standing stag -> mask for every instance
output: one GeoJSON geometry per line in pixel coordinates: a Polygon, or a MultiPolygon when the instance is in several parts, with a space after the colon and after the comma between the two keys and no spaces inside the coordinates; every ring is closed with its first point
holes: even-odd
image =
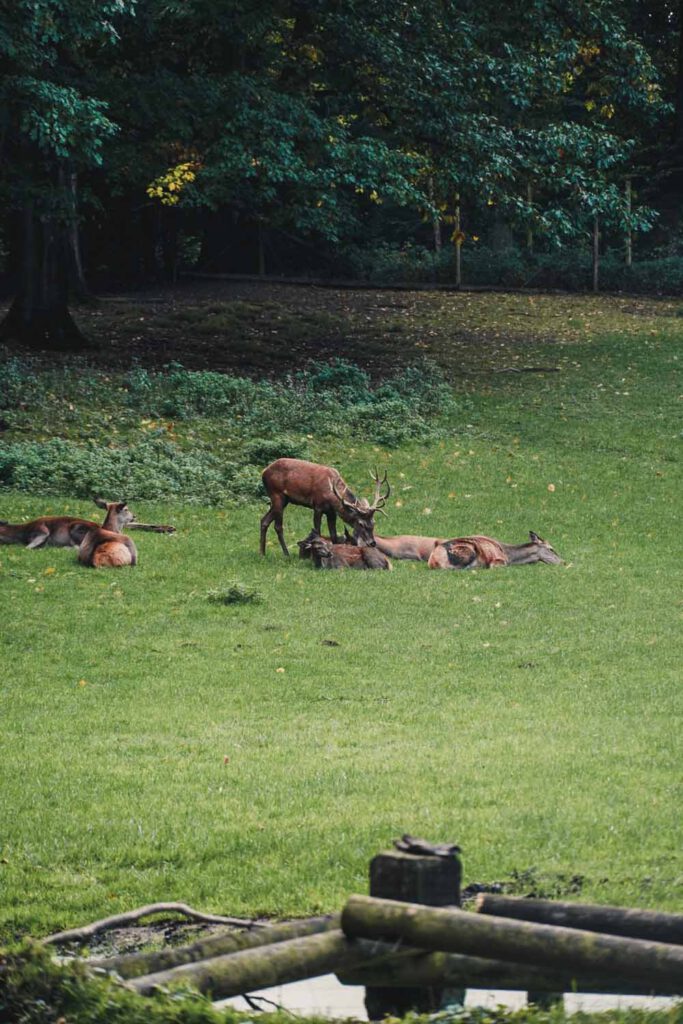
{"type": "Polygon", "coordinates": [[[362,545],[374,547],[374,513],[382,510],[391,492],[386,473],[381,481],[377,472],[372,474],[375,484],[375,493],[372,503],[353,494],[337,470],[331,467],[291,458],[280,458],[263,470],[262,479],[270,501],[270,508],[261,520],[260,537],[260,554],[265,555],[267,529],[273,521],[283,553],[289,555],[283,533],[283,512],[289,503],[314,509],[313,523],[315,532],[320,533],[322,515],[326,516],[332,542],[337,543],[336,521],[337,515],[351,527],[362,545]],[[386,493],[381,493],[386,484],[386,493]]]}
{"type": "Polygon", "coordinates": [[[535,563],[559,564],[563,561],[550,544],[530,530],[530,542],[519,545],[509,545],[487,536],[474,536],[458,538],[440,543],[435,546],[428,561],[428,567],[434,569],[471,569],[535,563]]]}
{"type": "MultiPolygon", "coordinates": [[[[78,560],[83,565],[94,568],[109,567],[134,566],[137,562],[137,550],[132,540],[119,531],[133,523],[135,518],[125,501],[105,503],[107,511],[103,526],[93,528],[87,532],[79,547],[78,560]]],[[[98,505],[102,502],[97,500],[98,505]]]]}

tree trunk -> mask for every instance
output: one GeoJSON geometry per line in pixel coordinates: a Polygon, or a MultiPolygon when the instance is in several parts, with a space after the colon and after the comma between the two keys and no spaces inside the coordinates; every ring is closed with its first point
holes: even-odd
{"type": "Polygon", "coordinates": [[[654,989],[660,983],[683,986],[683,948],[675,945],[620,937],[587,931],[487,916],[459,910],[450,910],[356,895],[350,897],[342,913],[342,929],[349,938],[373,938],[387,941],[396,940],[424,949],[503,959],[543,967],[560,968],[572,973],[627,975],[634,981],[647,983],[654,989]]]}
{"type": "Polygon", "coordinates": [[[17,270],[18,285],[14,300],[4,320],[0,325],[0,337],[35,348],[58,350],[75,350],[91,347],[74,322],[68,309],[68,252],[67,227],[50,211],[39,211],[34,199],[28,199],[23,207],[17,270]]]}
{"type": "Polygon", "coordinates": [[[85,278],[82,261],[77,203],[77,173],[60,169],[60,181],[65,189],[67,195],[68,209],[68,223],[66,227],[66,234],[68,265],[68,284],[70,293],[77,299],[83,302],[88,301],[91,297],[85,278]]]}
{"type": "MultiPolygon", "coordinates": [[[[213,1000],[226,998],[252,991],[339,971],[350,971],[376,958],[396,957],[397,951],[393,945],[380,942],[349,941],[339,929],[216,957],[133,979],[128,982],[128,987],[144,995],[150,995],[158,988],[177,983],[190,984],[203,993],[210,993],[213,1000]]],[[[403,955],[409,956],[416,951],[410,950],[403,955]]]]}
{"type": "Polygon", "coordinates": [[[90,961],[91,966],[115,972],[125,978],[131,978],[167,971],[180,966],[240,951],[283,942],[309,935],[322,933],[339,928],[339,914],[334,914],[278,924],[251,931],[232,931],[203,938],[192,944],[158,951],[124,954],[105,959],[90,961]]]}
{"type": "Polygon", "coordinates": [[[626,908],[516,897],[510,897],[494,894],[481,894],[477,897],[476,908],[478,913],[579,929],[648,940],[683,945],[683,914],[668,913],[626,908]]]}

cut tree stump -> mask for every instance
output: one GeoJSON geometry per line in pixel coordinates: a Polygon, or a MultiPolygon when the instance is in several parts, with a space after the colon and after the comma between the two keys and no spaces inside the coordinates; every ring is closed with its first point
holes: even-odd
{"type": "MultiPolygon", "coordinates": [[[[385,851],[375,856],[370,863],[370,896],[435,906],[460,906],[462,867],[458,856],[459,848],[454,844],[442,844],[433,846],[425,841],[406,835],[396,843],[397,849],[385,851]]],[[[365,1001],[366,1009],[371,1020],[380,1020],[386,1016],[402,1017],[410,1010],[425,1013],[438,1010],[443,1000],[443,986],[397,987],[390,985],[367,985],[365,1001]]],[[[453,999],[463,1002],[465,993],[453,993],[453,999]]]]}

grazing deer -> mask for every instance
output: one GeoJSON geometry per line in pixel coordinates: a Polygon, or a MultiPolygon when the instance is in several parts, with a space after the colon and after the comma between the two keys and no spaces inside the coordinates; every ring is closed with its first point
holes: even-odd
{"type": "Polygon", "coordinates": [[[544,562],[548,564],[559,564],[563,561],[550,544],[531,531],[529,543],[518,545],[510,545],[486,536],[474,536],[459,538],[438,543],[434,548],[428,560],[428,567],[434,569],[471,569],[544,562]]]}
{"type": "Polygon", "coordinates": [[[392,570],[392,565],[388,558],[373,546],[360,546],[353,544],[335,544],[313,531],[304,541],[299,542],[300,550],[308,550],[309,554],[301,557],[310,557],[315,567],[321,569],[342,569],[347,568],[364,570],[369,569],[379,569],[392,570]]]}
{"type": "Polygon", "coordinates": [[[262,480],[270,501],[270,508],[261,520],[260,535],[260,554],[265,555],[266,536],[269,526],[273,522],[284,555],[289,555],[283,533],[283,512],[288,503],[314,509],[313,527],[319,535],[323,514],[327,517],[328,527],[333,543],[337,543],[336,521],[337,515],[353,529],[362,544],[374,546],[374,513],[382,510],[391,492],[386,472],[381,482],[377,473],[373,475],[375,490],[373,502],[357,498],[351,491],[337,470],[327,466],[290,458],[282,458],[273,462],[263,471],[262,480]],[[386,493],[380,493],[386,483],[386,493]]]}
{"type": "MultiPolygon", "coordinates": [[[[99,523],[72,516],[44,516],[22,524],[13,524],[0,519],[0,543],[21,544],[32,549],[49,546],[62,547],[79,547],[88,531],[99,527],[99,523]]],[[[176,532],[174,526],[145,524],[134,521],[126,524],[126,528],[153,532],[170,533],[176,532]]],[[[108,507],[106,502],[99,498],[93,498],[95,504],[104,509],[108,507]]]]}
{"type": "Polygon", "coordinates": [[[107,513],[102,527],[97,526],[87,532],[79,547],[78,560],[82,565],[95,568],[106,567],[118,567],[137,564],[137,550],[132,540],[120,532],[125,527],[133,523],[135,517],[124,501],[106,503],[107,513]]]}
{"type": "Polygon", "coordinates": [[[391,537],[385,537],[375,534],[376,549],[391,557],[397,559],[424,561],[428,561],[436,545],[443,543],[440,538],[409,535],[402,535],[391,537]]]}

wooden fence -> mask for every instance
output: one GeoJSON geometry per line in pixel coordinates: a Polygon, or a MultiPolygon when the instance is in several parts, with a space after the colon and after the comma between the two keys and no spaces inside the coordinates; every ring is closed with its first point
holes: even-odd
{"type": "Polygon", "coordinates": [[[116,973],[128,987],[145,996],[178,981],[192,985],[215,1000],[334,972],[344,984],[367,986],[366,1003],[371,1020],[415,1009],[422,1011],[438,1008],[447,989],[452,1002],[469,987],[528,991],[531,1001],[548,1004],[566,992],[683,996],[683,915],[488,894],[480,894],[473,910],[460,908],[461,863],[456,847],[433,847],[434,852],[414,852],[397,849],[378,854],[370,864],[370,895],[351,895],[341,913],[213,935],[188,946],[87,961],[93,968],[116,973]]]}

